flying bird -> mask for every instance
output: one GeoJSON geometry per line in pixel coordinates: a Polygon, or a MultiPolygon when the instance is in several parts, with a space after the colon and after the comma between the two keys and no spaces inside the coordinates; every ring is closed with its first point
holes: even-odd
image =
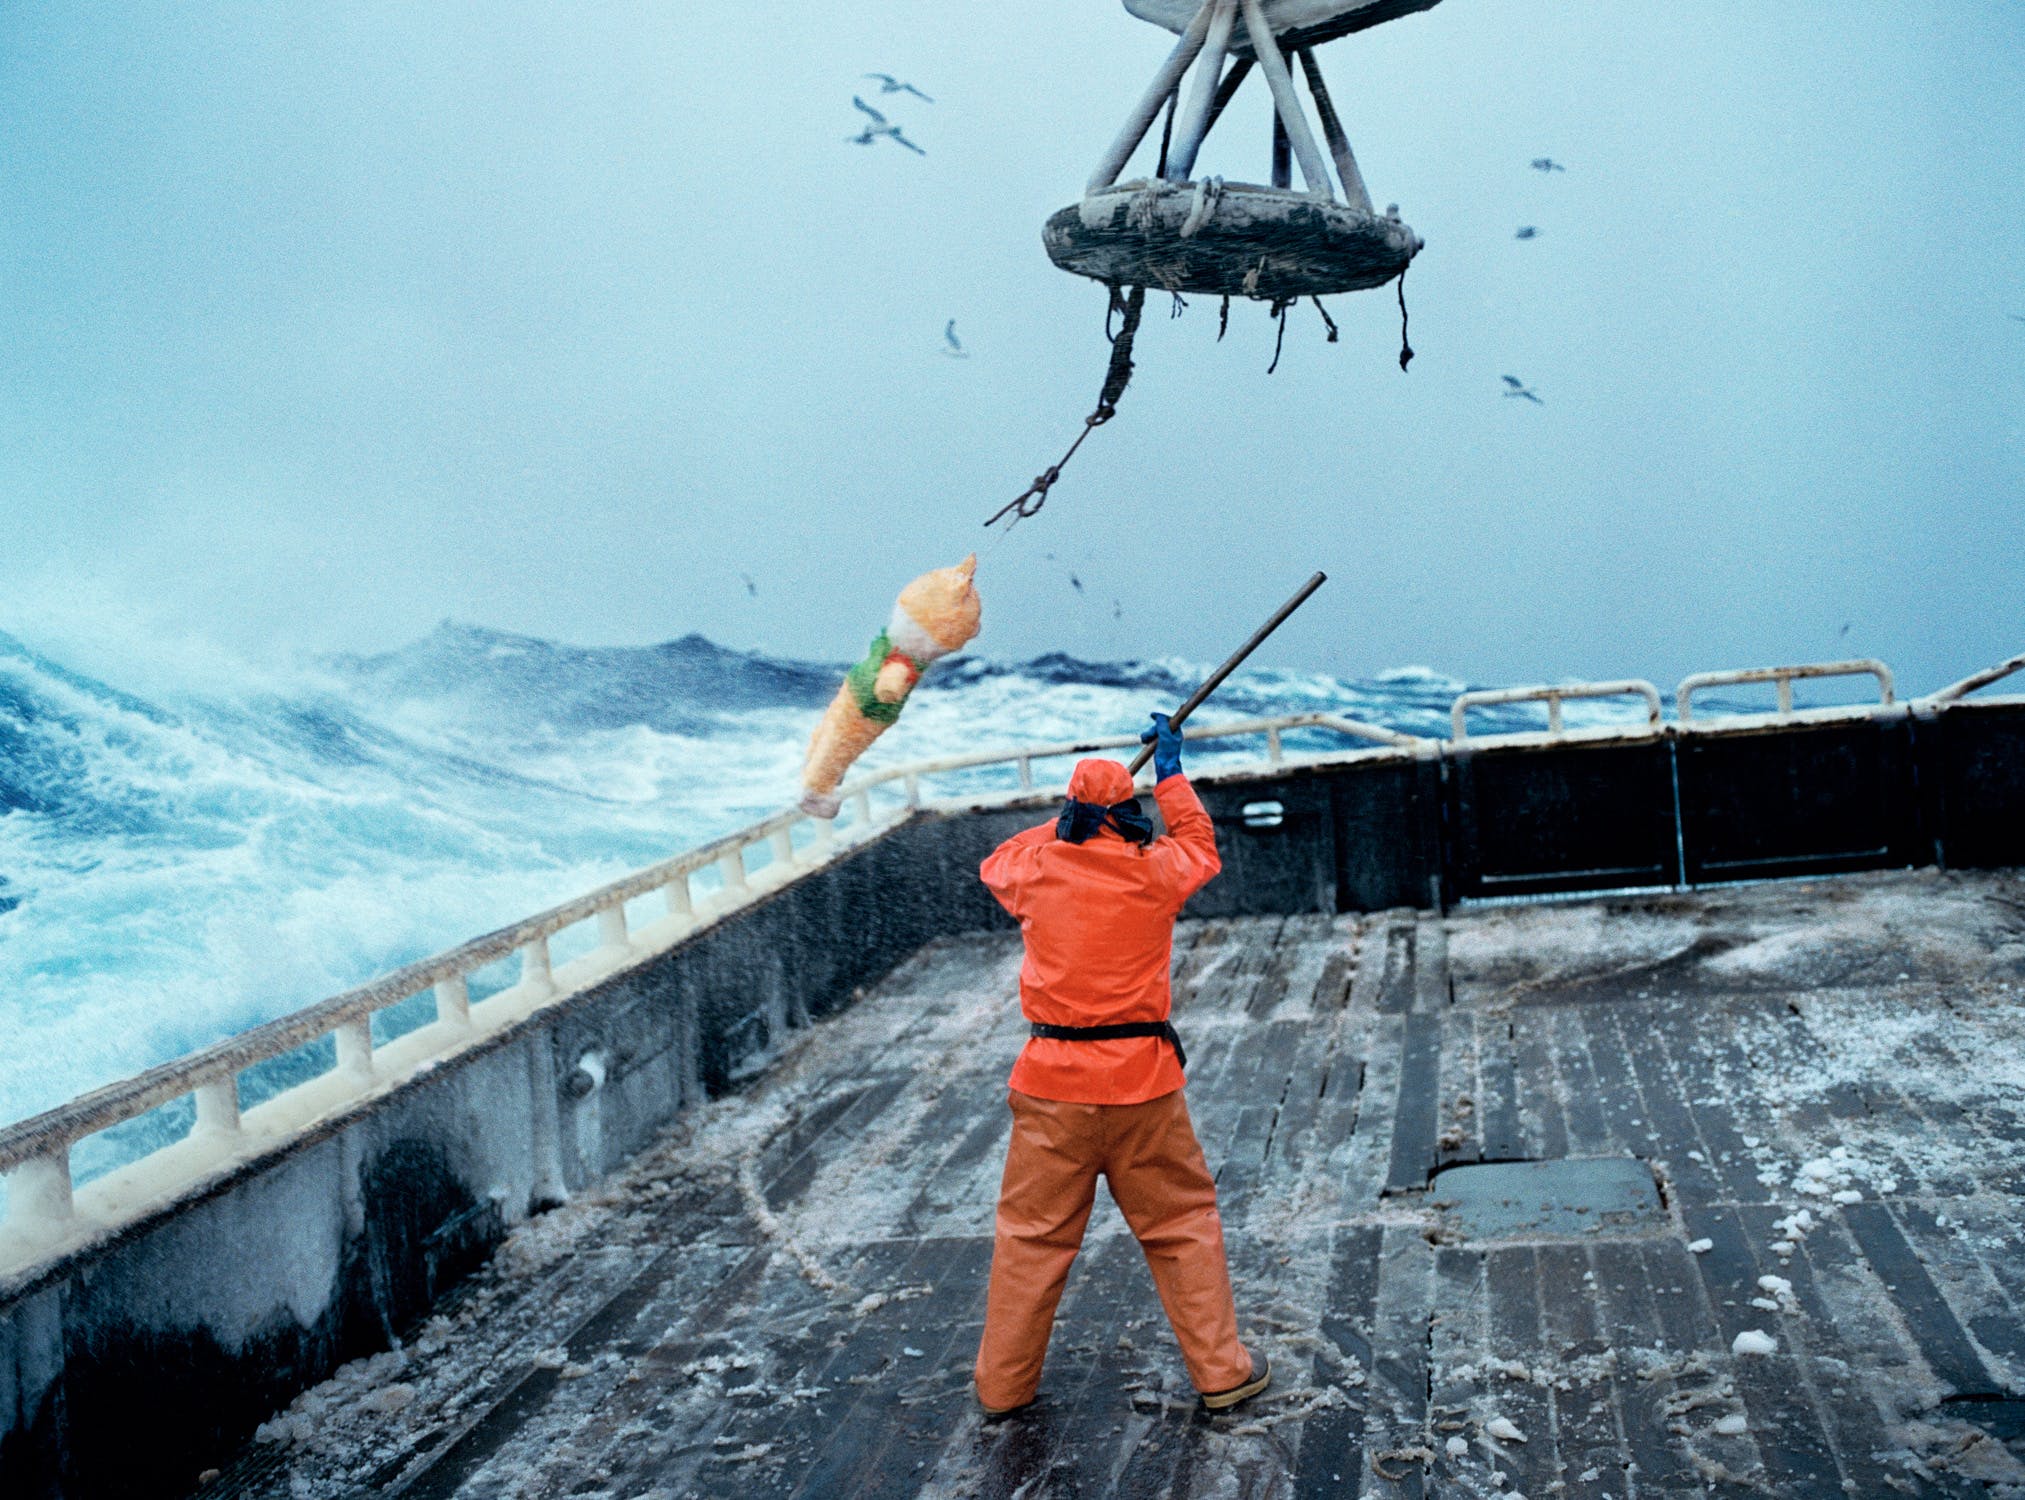
{"type": "Polygon", "coordinates": [[[909,93],[931,104],[935,101],[912,84],[898,80],[892,75],[884,73],[868,73],[863,77],[881,82],[881,94],[909,93]]]}
{"type": "Polygon", "coordinates": [[[871,146],[880,138],[886,137],[916,153],[926,155],[925,150],[906,138],[899,126],[889,123],[883,114],[854,94],[853,105],[869,117],[869,122],[857,136],[846,138],[848,143],[871,146]]]}
{"type": "Polygon", "coordinates": [[[2025,314],[2011,313],[2007,315],[2014,321],[2025,322],[2025,314]]]}
{"type": "Polygon", "coordinates": [[[1074,573],[1069,573],[1069,581],[1074,589],[1080,596],[1084,591],[1084,587],[1081,581],[1074,573]]]}
{"type": "Polygon", "coordinates": [[[757,597],[758,591],[756,584],[750,575],[741,572],[740,576],[751,597],[757,597]]]}
{"type": "Polygon", "coordinates": [[[1517,377],[1508,374],[1501,377],[1509,388],[1502,393],[1509,398],[1516,397],[1526,399],[1536,404],[1544,404],[1543,400],[1525,386],[1523,382],[1517,377]]]}
{"type": "Polygon", "coordinates": [[[1118,600],[1114,598],[1113,615],[1114,621],[1122,619],[1122,603],[1118,600]]]}
{"type": "Polygon", "coordinates": [[[955,332],[955,321],[952,317],[946,325],[944,334],[945,346],[941,351],[945,356],[955,358],[968,358],[969,354],[955,332]]]}
{"type": "Polygon", "coordinates": [[[1565,166],[1548,157],[1534,158],[1529,164],[1533,169],[1544,172],[1566,171],[1565,166]]]}
{"type": "Polygon", "coordinates": [[[1535,226],[1528,225],[1519,227],[1515,234],[1515,238],[1519,240],[1530,240],[1536,238],[1539,232],[1535,226]]]}

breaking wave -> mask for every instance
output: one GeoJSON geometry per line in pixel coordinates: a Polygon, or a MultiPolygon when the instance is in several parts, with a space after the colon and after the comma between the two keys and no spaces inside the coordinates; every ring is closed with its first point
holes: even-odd
{"type": "MultiPolygon", "coordinates": [[[[803,742],[840,668],[727,650],[697,636],[649,647],[591,649],[449,623],[402,651],[309,663],[294,678],[221,691],[214,680],[140,694],[78,671],[0,633],[0,1028],[0,1121],[18,1119],[538,910],[772,812],[793,797],[803,742]]],[[[1185,661],[1087,662],[1053,654],[1018,664],[963,658],[935,669],[868,763],[895,763],[974,748],[1128,733],[1193,687],[1203,669],[1185,661]]],[[[1359,681],[1261,667],[1234,676],[1204,720],[1326,710],[1418,733],[1445,735],[1449,703],[1462,684],[1420,667],[1359,681]]]]}

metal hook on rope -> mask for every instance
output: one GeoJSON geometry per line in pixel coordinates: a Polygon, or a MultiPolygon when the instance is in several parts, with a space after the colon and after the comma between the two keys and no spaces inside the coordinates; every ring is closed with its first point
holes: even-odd
{"type": "Polygon", "coordinates": [[[1013,524],[1037,514],[1044,505],[1053,486],[1061,477],[1061,472],[1091,432],[1116,415],[1116,405],[1130,381],[1133,371],[1132,349],[1143,311],[1145,287],[1136,285],[1127,296],[1114,285],[1106,316],[1106,332],[1112,347],[1106,375],[1095,409],[1084,420],[1084,426],[1060,459],[1037,476],[1025,491],[985,521],[987,528],[1010,516],[1013,524]],[[1115,334],[1110,331],[1111,316],[1123,310],[1123,321],[1115,334]]]}

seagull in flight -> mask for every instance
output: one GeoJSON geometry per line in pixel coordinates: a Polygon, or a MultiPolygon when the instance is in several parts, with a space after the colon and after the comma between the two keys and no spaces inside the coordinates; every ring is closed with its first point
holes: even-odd
{"type": "Polygon", "coordinates": [[[1073,573],[1069,573],[1069,581],[1071,585],[1078,594],[1084,593],[1084,586],[1080,579],[1073,573]]]}
{"type": "Polygon", "coordinates": [[[945,356],[955,358],[968,358],[969,354],[955,332],[955,321],[952,317],[946,325],[944,334],[945,346],[941,351],[945,356]]]}
{"type": "Polygon", "coordinates": [[[885,115],[854,95],[852,103],[869,117],[869,121],[857,136],[846,138],[848,143],[872,146],[880,137],[887,137],[917,154],[926,155],[925,150],[906,138],[902,133],[901,127],[888,122],[885,115]]]}
{"type": "Polygon", "coordinates": [[[756,584],[750,575],[741,572],[740,576],[751,597],[757,597],[758,591],[756,584]]]}
{"type": "Polygon", "coordinates": [[[1502,393],[1509,398],[1516,397],[1526,399],[1536,404],[1544,404],[1543,400],[1525,386],[1523,382],[1517,377],[1508,374],[1501,377],[1509,389],[1502,393]]]}
{"type": "Polygon", "coordinates": [[[911,83],[899,81],[892,75],[884,73],[868,73],[862,77],[880,82],[882,94],[902,93],[911,94],[931,104],[935,101],[911,83]]]}
{"type": "Polygon", "coordinates": [[[1548,157],[1534,158],[1529,164],[1533,169],[1546,173],[1566,170],[1565,166],[1548,157]]]}
{"type": "Polygon", "coordinates": [[[2007,315],[2013,320],[2025,323],[2025,314],[2011,313],[2007,315]]]}
{"type": "Polygon", "coordinates": [[[1530,240],[1536,238],[1539,232],[1536,226],[1526,225],[1520,227],[1515,234],[1515,238],[1519,240],[1530,240]]]}

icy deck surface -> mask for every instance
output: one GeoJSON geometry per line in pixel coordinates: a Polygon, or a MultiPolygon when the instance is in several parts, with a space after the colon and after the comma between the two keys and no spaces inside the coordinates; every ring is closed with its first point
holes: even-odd
{"type": "Polygon", "coordinates": [[[811,1029],[747,1094],[700,1110],[611,1189],[530,1224],[401,1351],[353,1368],[297,1403],[203,1495],[950,1497],[1579,1496],[2009,1494],[2025,1480],[2016,1397],[2025,1387],[2025,879],[1919,873],[1466,912],[1185,923],[1177,940],[1177,1019],[1191,1051],[1189,1101],[1219,1184],[1242,1317],[1279,1372],[1271,1393],[1221,1423],[1198,1415],[1137,1251],[1112,1205],[1102,1200],[1063,1307],[1038,1409],[997,1427],[979,1424],[969,1389],[1007,1120],[1002,1081],[1019,1042],[1016,941],[994,936],[932,945],[845,1015],[811,1029]],[[1468,1240],[1442,1210],[1439,1168],[1456,1162],[1581,1157],[1641,1157],[1658,1177],[1666,1214],[1532,1239],[1468,1240]],[[1732,1352],[1753,1331],[1776,1343],[1772,1353],[1732,1352]]]}

